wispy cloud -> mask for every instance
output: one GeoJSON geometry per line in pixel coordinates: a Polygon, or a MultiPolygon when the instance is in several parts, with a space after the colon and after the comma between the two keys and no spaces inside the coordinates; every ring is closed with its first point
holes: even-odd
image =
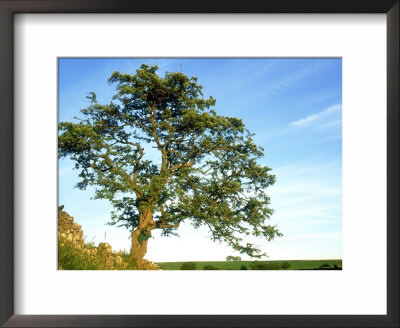
{"type": "Polygon", "coordinates": [[[341,112],[342,108],[342,104],[336,104],[320,112],[306,116],[306,117],[292,122],[288,125],[299,128],[314,126],[332,127],[337,126],[341,124],[341,120],[338,119],[336,114],[341,112]]]}
{"type": "Polygon", "coordinates": [[[338,232],[341,226],[342,211],[341,210],[341,161],[336,161],[320,163],[316,163],[309,161],[276,168],[274,171],[277,177],[277,183],[266,190],[267,194],[271,197],[271,208],[274,209],[274,214],[271,218],[271,224],[277,223],[285,236],[289,237],[293,235],[306,235],[315,233],[330,232],[338,232]]]}

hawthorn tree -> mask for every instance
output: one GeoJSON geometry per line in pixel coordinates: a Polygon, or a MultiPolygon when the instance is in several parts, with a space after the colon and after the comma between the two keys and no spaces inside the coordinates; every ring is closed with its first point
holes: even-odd
{"type": "Polygon", "coordinates": [[[241,261],[241,257],[239,256],[227,256],[226,259],[226,261],[241,261]]]}
{"type": "Polygon", "coordinates": [[[215,98],[205,99],[195,76],[190,78],[181,72],[166,72],[163,78],[157,74],[158,66],[142,65],[134,75],[114,72],[109,79],[109,83],[116,84],[116,93],[109,104],[99,104],[94,93],[89,93],[90,106],[81,110],[83,117],[76,122],[59,122],[59,139],[58,144],[59,158],[70,157],[75,163],[75,168],[80,170],[78,188],[85,189],[89,186],[95,186],[95,199],[108,199],[116,210],[112,211],[110,224],[128,227],[132,232],[131,258],[140,268],[147,250],[147,244],[153,229],[162,229],[162,235],[174,234],[182,221],[189,220],[195,228],[202,226],[208,227],[212,240],[225,242],[241,253],[254,257],[264,256],[259,249],[250,243],[244,243],[242,236],[251,234],[271,240],[281,234],[275,226],[264,224],[273,212],[269,207],[269,199],[264,190],[276,180],[269,167],[258,165],[256,160],[263,156],[263,149],[253,143],[252,134],[246,130],[241,119],[218,115],[211,107],[215,105],[215,98]],[[146,153],[152,146],[158,154],[158,161],[146,153]]]}

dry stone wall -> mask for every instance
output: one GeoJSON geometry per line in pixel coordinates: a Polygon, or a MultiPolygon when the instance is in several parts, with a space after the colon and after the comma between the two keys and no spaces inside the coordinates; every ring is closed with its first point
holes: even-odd
{"type": "Polygon", "coordinates": [[[125,269],[128,267],[128,263],[123,261],[121,255],[123,254],[114,254],[111,245],[107,243],[101,243],[96,247],[86,245],[83,236],[84,236],[82,226],[74,222],[74,218],[70,216],[67,212],[63,211],[63,206],[58,207],[58,238],[76,248],[82,251],[82,254],[98,258],[102,260],[101,269],[111,270],[116,269],[125,269]]]}
{"type": "Polygon", "coordinates": [[[74,244],[78,247],[84,246],[84,242],[83,235],[82,226],[74,222],[74,218],[64,211],[63,210],[64,206],[60,206],[58,210],[58,236],[63,238],[68,241],[74,244]]]}
{"type": "MultiPolygon", "coordinates": [[[[68,244],[79,251],[78,254],[83,254],[85,258],[88,257],[96,258],[101,260],[100,269],[107,270],[121,270],[128,269],[129,263],[123,260],[123,252],[113,253],[111,245],[108,243],[101,243],[96,247],[85,244],[82,226],[75,222],[73,217],[70,216],[67,212],[63,211],[64,206],[60,206],[58,209],[58,239],[62,241],[61,245],[68,244]]],[[[146,260],[144,260],[142,269],[147,270],[160,270],[161,268],[154,263],[146,260]]],[[[63,269],[62,265],[59,264],[59,269],[63,269]]]]}

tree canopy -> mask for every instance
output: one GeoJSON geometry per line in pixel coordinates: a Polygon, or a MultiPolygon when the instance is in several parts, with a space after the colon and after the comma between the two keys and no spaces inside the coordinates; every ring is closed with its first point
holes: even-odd
{"type": "Polygon", "coordinates": [[[213,240],[227,243],[240,253],[255,257],[264,255],[261,250],[244,239],[247,234],[271,240],[281,234],[275,226],[265,224],[273,212],[268,206],[270,200],[264,189],[276,182],[270,168],[256,163],[263,155],[263,149],[254,143],[253,136],[245,127],[242,120],[238,118],[218,115],[212,107],[217,103],[213,97],[205,98],[196,77],[190,78],[181,72],[166,72],[163,78],[157,74],[158,67],[142,64],[135,74],[113,73],[108,81],[116,86],[116,92],[111,102],[103,105],[98,103],[95,93],[89,93],[90,106],[81,110],[82,117],[76,122],[59,122],[59,158],[70,157],[75,163],[75,168],[80,170],[78,188],[83,189],[89,186],[96,187],[94,198],[110,200],[114,208],[110,224],[124,226],[133,231],[132,238],[137,238],[136,247],[132,246],[131,254],[150,237],[153,229],[162,229],[163,235],[175,234],[181,222],[189,219],[195,228],[206,225],[213,240]],[[158,159],[153,155],[156,150],[158,159]]]}

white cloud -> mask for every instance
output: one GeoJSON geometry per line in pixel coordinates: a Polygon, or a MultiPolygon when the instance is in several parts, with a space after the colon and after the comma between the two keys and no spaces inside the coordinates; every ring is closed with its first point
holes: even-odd
{"type": "Polygon", "coordinates": [[[329,127],[330,126],[336,126],[340,125],[341,121],[337,119],[337,115],[334,115],[341,112],[342,106],[341,104],[336,104],[318,113],[312,114],[306,117],[296,121],[291,122],[290,125],[299,128],[307,127],[316,125],[319,126],[329,127]]]}

